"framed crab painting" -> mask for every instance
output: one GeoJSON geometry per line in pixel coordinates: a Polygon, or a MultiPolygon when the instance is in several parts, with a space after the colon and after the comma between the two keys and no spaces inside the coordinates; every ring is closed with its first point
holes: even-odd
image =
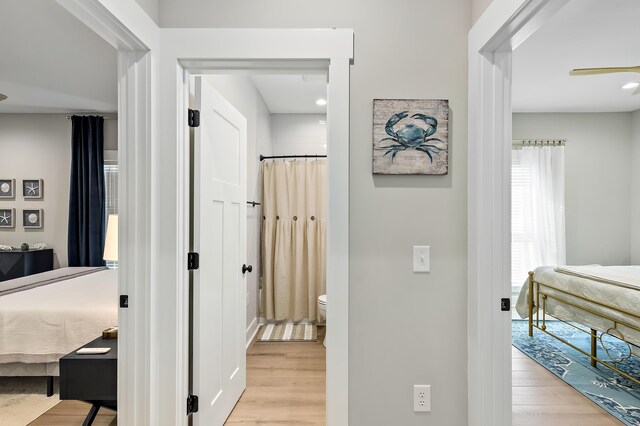
{"type": "Polygon", "coordinates": [[[389,175],[446,175],[448,171],[448,158],[449,134],[448,130],[449,110],[448,100],[390,99],[373,99],[373,173],[389,175]]]}

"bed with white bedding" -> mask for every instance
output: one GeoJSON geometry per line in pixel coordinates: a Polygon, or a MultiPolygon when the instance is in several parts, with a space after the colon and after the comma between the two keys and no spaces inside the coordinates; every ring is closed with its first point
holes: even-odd
{"type": "Polygon", "coordinates": [[[117,325],[117,271],[104,268],[63,268],[60,269],[0,283],[0,376],[15,376],[19,375],[40,376],[58,376],[58,359],[64,355],[98,337],[105,328],[117,325]]]}
{"type": "MultiPolygon", "coordinates": [[[[628,347],[636,355],[640,346],[640,266],[610,266],[589,265],[585,266],[537,267],[527,280],[520,293],[515,308],[521,317],[529,319],[529,335],[533,335],[533,330],[538,329],[564,342],[569,343],[546,330],[546,321],[555,319],[583,326],[587,328],[584,332],[591,335],[591,354],[584,353],[591,357],[593,367],[598,363],[615,367],[615,362],[603,361],[597,357],[598,336],[605,333],[635,346],[628,347]]],[[[640,378],[631,378],[639,383],[640,378]]]]}

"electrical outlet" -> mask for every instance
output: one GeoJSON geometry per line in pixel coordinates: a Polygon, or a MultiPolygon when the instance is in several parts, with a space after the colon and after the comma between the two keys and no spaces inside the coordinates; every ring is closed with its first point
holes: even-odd
{"type": "Polygon", "coordinates": [[[430,385],[414,385],[414,412],[431,412],[431,396],[430,385]]]}

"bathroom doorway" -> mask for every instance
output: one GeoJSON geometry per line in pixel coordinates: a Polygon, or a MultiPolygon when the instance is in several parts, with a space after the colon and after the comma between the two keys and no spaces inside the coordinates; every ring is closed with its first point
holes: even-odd
{"type": "Polygon", "coordinates": [[[193,238],[189,250],[199,254],[199,268],[192,272],[190,299],[192,308],[190,350],[193,372],[189,393],[198,395],[203,409],[192,417],[195,425],[213,418],[215,424],[221,424],[232,409],[228,422],[258,421],[272,423],[294,418],[326,425],[326,351],[323,345],[326,332],[326,228],[327,202],[327,99],[328,69],[324,68],[271,72],[259,70],[190,76],[191,108],[199,110],[200,126],[192,128],[191,153],[193,192],[191,218],[193,238]],[[232,264],[218,263],[211,241],[232,241],[236,238],[227,234],[234,217],[240,217],[236,235],[242,240],[223,250],[232,264]],[[208,212],[205,200],[216,199],[215,194],[207,195],[210,188],[215,193],[224,180],[223,186],[239,188],[227,204],[221,198],[218,216],[214,205],[208,212]],[[221,348],[219,362],[212,362],[209,355],[221,348]],[[208,330],[219,316],[219,329],[208,330]],[[220,283],[216,284],[216,272],[221,270],[220,283]],[[290,395],[306,395],[303,401],[290,395]],[[212,102],[206,106],[206,95],[212,102]],[[235,167],[237,157],[242,163],[235,167]],[[215,223],[221,224],[218,232],[215,223]]]}

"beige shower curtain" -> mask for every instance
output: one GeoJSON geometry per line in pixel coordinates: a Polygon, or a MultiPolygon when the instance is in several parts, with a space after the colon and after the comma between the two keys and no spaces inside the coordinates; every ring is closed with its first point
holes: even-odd
{"type": "Polygon", "coordinates": [[[263,286],[262,291],[262,311],[267,320],[317,320],[317,297],[325,293],[326,276],[325,229],[326,205],[326,159],[295,160],[268,160],[263,163],[263,192],[262,257],[263,286]]]}

